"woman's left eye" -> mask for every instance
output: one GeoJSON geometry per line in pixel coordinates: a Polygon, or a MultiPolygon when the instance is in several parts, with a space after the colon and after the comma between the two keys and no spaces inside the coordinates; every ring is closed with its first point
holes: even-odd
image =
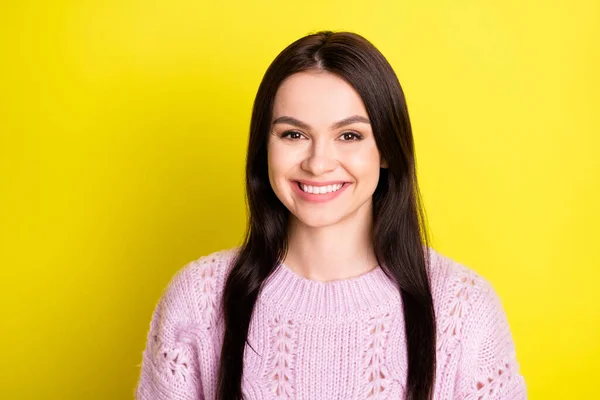
{"type": "Polygon", "coordinates": [[[357,141],[362,139],[362,136],[356,133],[352,132],[345,132],[339,137],[343,138],[342,141],[357,141]]]}

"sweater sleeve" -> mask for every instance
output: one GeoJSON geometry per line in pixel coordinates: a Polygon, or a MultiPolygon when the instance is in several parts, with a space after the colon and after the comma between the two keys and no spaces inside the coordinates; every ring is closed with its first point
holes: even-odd
{"type": "Polygon", "coordinates": [[[465,329],[463,339],[463,352],[461,365],[458,372],[458,381],[456,387],[459,392],[455,394],[455,398],[474,400],[527,400],[527,393],[524,379],[520,372],[520,367],[516,357],[516,350],[506,315],[499,297],[489,282],[482,278],[479,296],[475,296],[471,315],[465,323],[465,329]]]}
{"type": "Polygon", "coordinates": [[[203,399],[201,382],[197,355],[198,349],[198,326],[192,305],[194,297],[191,290],[193,275],[193,270],[187,266],[177,272],[166,287],[153,312],[147,337],[146,345],[142,355],[141,371],[135,391],[135,399],[140,400],[181,400],[190,399],[199,400],[203,399]]]}

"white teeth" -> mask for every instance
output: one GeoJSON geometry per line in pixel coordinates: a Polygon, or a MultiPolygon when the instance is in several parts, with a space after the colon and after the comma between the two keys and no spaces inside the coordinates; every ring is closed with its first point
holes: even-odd
{"type": "Polygon", "coordinates": [[[337,191],[338,190],[344,185],[342,184],[331,185],[323,186],[312,186],[308,185],[300,184],[301,189],[305,192],[315,194],[324,194],[337,191]]]}

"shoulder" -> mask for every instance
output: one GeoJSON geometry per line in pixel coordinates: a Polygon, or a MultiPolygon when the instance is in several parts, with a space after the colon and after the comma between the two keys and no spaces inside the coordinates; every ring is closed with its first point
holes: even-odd
{"type": "Polygon", "coordinates": [[[433,249],[430,249],[430,284],[435,307],[436,315],[443,333],[447,333],[453,336],[460,336],[464,329],[471,328],[481,321],[494,315],[502,314],[503,311],[499,297],[490,281],[469,266],[459,262],[433,249]],[[452,331],[445,331],[452,325],[452,331]]]}
{"type": "Polygon", "coordinates": [[[192,285],[205,282],[209,280],[220,280],[225,279],[240,249],[236,247],[234,248],[219,250],[190,261],[181,267],[173,276],[169,284],[184,282],[192,285]]]}
{"type": "Polygon", "coordinates": [[[163,398],[169,393],[187,393],[195,398],[201,395],[201,377],[198,351],[211,351],[213,344],[209,329],[214,322],[216,297],[220,290],[219,285],[223,282],[233,260],[237,253],[237,249],[218,251],[189,262],[175,272],[164,289],[153,311],[142,360],[140,377],[136,390],[136,398],[152,399],[163,398]]]}
{"type": "Polygon", "coordinates": [[[455,357],[460,347],[460,357],[454,363],[457,369],[455,398],[468,399],[482,398],[497,399],[527,399],[526,386],[516,356],[516,349],[507,316],[498,293],[489,281],[471,268],[433,250],[431,254],[431,280],[438,330],[437,350],[448,359],[455,357]]]}
{"type": "Polygon", "coordinates": [[[218,300],[222,292],[229,271],[238,253],[238,247],[216,251],[190,261],[185,264],[175,272],[164,289],[158,304],[160,310],[168,317],[178,320],[179,324],[199,325],[209,327],[214,323],[218,300]]]}
{"type": "Polygon", "coordinates": [[[434,301],[445,299],[449,297],[471,302],[484,296],[492,294],[494,290],[492,285],[485,277],[469,266],[459,262],[429,247],[429,275],[432,294],[434,301]]]}
{"type": "Polygon", "coordinates": [[[504,333],[509,328],[501,300],[498,294],[490,281],[470,267],[431,249],[430,254],[430,281],[440,339],[440,345],[449,348],[462,341],[466,347],[475,347],[488,336],[492,334],[504,333]]]}

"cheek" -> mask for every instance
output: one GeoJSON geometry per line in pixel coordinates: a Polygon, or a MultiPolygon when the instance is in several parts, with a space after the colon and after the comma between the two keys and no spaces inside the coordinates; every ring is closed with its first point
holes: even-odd
{"type": "Polygon", "coordinates": [[[358,178],[369,179],[367,178],[373,177],[373,179],[378,179],[380,164],[380,158],[379,153],[376,147],[368,147],[354,152],[348,155],[346,164],[351,171],[352,174],[358,178]]]}
{"type": "Polygon", "coordinates": [[[278,172],[279,169],[277,163],[277,159],[270,150],[268,156],[268,173],[269,179],[271,186],[275,191],[276,189],[276,179],[278,172]]]}
{"type": "Polygon", "coordinates": [[[286,176],[291,171],[300,165],[303,157],[303,147],[298,145],[294,146],[289,146],[285,144],[275,141],[268,146],[268,162],[269,174],[278,179],[286,176]]]}
{"type": "Polygon", "coordinates": [[[268,157],[268,165],[269,175],[272,176],[276,176],[281,173],[282,169],[282,163],[284,160],[280,157],[276,151],[270,151],[268,157]]]}
{"type": "Polygon", "coordinates": [[[268,147],[268,171],[269,177],[272,187],[280,185],[283,179],[286,179],[287,172],[291,169],[292,165],[292,159],[286,152],[281,149],[276,145],[272,145],[268,147]]]}

